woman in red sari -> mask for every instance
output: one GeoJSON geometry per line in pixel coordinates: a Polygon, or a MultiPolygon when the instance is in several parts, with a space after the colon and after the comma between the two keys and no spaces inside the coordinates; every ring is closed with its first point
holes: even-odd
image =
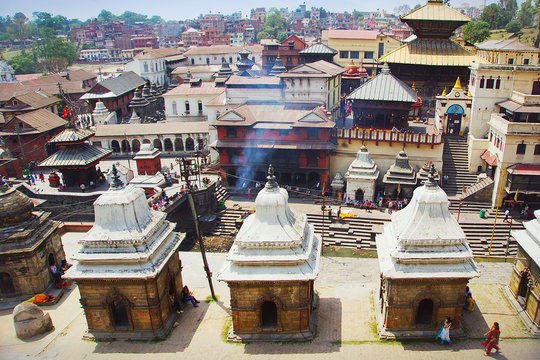
{"type": "Polygon", "coordinates": [[[494,347],[497,353],[500,349],[498,346],[499,339],[500,335],[500,331],[498,322],[494,322],[494,323],[489,332],[488,332],[483,336],[487,336],[487,340],[483,343],[481,344],[485,349],[486,347],[486,356],[490,356],[491,351],[494,347]]]}

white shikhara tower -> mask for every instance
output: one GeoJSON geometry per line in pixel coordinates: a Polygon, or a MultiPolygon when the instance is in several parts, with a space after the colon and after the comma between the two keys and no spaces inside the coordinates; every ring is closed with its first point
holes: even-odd
{"type": "Polygon", "coordinates": [[[455,330],[460,331],[461,308],[465,301],[464,294],[468,280],[479,275],[472,253],[462,229],[448,209],[448,197],[435,180],[435,169],[431,164],[430,175],[424,185],[415,189],[411,201],[404,209],[393,214],[391,222],[385,225],[383,234],[378,235],[376,239],[381,276],[379,326],[380,337],[431,336],[446,316],[451,316],[455,330]]]}
{"type": "Polygon", "coordinates": [[[375,193],[375,185],[380,173],[378,167],[371,158],[370,154],[366,146],[363,145],[358,152],[356,157],[349,167],[345,177],[347,181],[347,199],[352,200],[357,200],[356,194],[359,189],[363,192],[363,197],[358,199],[360,201],[368,200],[373,201],[375,193]]]}
{"type": "Polygon", "coordinates": [[[313,332],[311,320],[315,296],[313,286],[319,270],[321,239],[314,234],[314,228],[307,221],[307,215],[294,213],[288,206],[288,193],[276,183],[272,165],[270,165],[266,186],[259,193],[255,202],[255,213],[246,218],[228,254],[227,259],[218,276],[218,280],[227,282],[230,288],[233,325],[229,337],[236,338],[258,340],[294,339],[312,338],[313,332]]]}
{"type": "Polygon", "coordinates": [[[177,250],[184,236],[174,231],[175,224],[165,220],[166,213],[152,210],[149,206],[143,189],[131,186],[124,187],[113,164],[113,182],[110,189],[102,195],[94,202],[95,216],[95,225],[80,239],[81,248],[73,258],[76,262],[66,273],[66,278],[76,280],[80,288],[81,300],[87,320],[90,336],[98,338],[123,338],[138,339],[164,337],[170,330],[177,316],[173,310],[175,298],[179,298],[182,288],[181,267],[177,250]]]}

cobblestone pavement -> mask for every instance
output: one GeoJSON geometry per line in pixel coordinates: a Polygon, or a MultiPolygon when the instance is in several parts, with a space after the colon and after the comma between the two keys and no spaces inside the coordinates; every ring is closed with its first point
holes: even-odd
{"type": "MultiPolygon", "coordinates": [[[[297,359],[355,359],[363,357],[371,359],[477,359],[484,358],[480,346],[481,336],[493,321],[500,321],[502,330],[501,353],[493,357],[499,359],[538,359],[539,340],[530,338],[501,293],[500,287],[508,283],[512,263],[480,263],[481,278],[471,280],[471,289],[477,301],[478,311],[465,315],[464,325],[469,337],[464,340],[455,340],[451,347],[438,345],[430,341],[387,342],[378,340],[374,331],[374,314],[371,293],[378,282],[378,259],[322,257],[321,272],[315,284],[319,297],[317,337],[312,342],[298,343],[267,343],[233,344],[223,341],[223,334],[230,322],[229,293],[226,284],[213,280],[219,302],[209,303],[202,301],[199,308],[187,307],[179,320],[179,324],[165,341],[135,342],[120,341],[108,342],[94,342],[81,340],[86,328],[86,323],[79,301],[79,295],[76,285],[57,305],[44,309],[50,312],[56,328],[51,334],[22,342],[15,337],[10,310],[0,313],[0,359],[55,359],[60,357],[68,359],[144,359],[148,358],[171,359],[183,358],[196,359],[242,359],[246,358],[297,359]]],[[[209,295],[207,280],[204,273],[200,254],[196,252],[182,252],[183,278],[201,301],[209,295]]],[[[209,253],[208,258],[210,267],[214,275],[218,272],[227,254],[209,253]]],[[[69,257],[77,248],[76,242],[80,234],[71,233],[62,236],[69,257]]]]}

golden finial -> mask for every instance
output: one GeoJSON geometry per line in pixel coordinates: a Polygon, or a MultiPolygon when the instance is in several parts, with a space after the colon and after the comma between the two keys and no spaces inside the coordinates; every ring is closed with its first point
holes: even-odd
{"type": "Polygon", "coordinates": [[[462,90],[462,88],[459,76],[458,76],[456,80],[455,84],[453,88],[455,90],[462,90]]]}
{"type": "Polygon", "coordinates": [[[415,82],[413,82],[412,87],[411,85],[412,90],[416,91],[415,84],[415,82]]]}
{"type": "Polygon", "coordinates": [[[442,94],[440,95],[442,96],[446,96],[447,95],[446,91],[446,87],[445,87],[442,94]]]}
{"type": "Polygon", "coordinates": [[[472,97],[472,95],[470,91],[470,90],[469,88],[467,95],[468,97],[472,97]]]}

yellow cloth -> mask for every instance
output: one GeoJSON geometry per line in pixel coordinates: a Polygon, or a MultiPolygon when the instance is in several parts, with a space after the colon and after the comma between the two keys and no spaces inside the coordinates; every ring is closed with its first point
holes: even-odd
{"type": "Polygon", "coordinates": [[[354,217],[357,215],[355,214],[349,213],[345,213],[341,212],[339,216],[339,217],[343,219],[344,218],[350,217],[354,217]]]}
{"type": "Polygon", "coordinates": [[[467,304],[467,310],[470,311],[474,311],[474,299],[471,297],[470,297],[466,300],[467,304]]]}

